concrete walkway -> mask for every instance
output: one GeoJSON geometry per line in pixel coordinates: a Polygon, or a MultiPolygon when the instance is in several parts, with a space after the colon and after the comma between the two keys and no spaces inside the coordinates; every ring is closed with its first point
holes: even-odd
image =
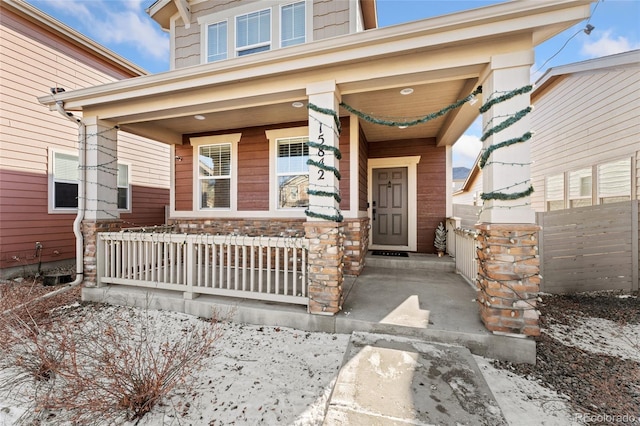
{"type": "Polygon", "coordinates": [[[500,409],[468,349],[457,346],[427,343],[420,340],[357,332],[352,335],[345,357],[345,361],[340,371],[330,399],[324,425],[328,426],[357,425],[507,425],[500,409]]]}

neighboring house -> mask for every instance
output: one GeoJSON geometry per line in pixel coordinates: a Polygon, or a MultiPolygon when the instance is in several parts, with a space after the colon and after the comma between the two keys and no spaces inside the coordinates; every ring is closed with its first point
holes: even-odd
{"type": "Polygon", "coordinates": [[[453,189],[454,193],[461,188],[469,175],[470,169],[463,167],[455,167],[452,169],[453,189]]]}
{"type": "Polygon", "coordinates": [[[628,52],[557,67],[549,69],[538,81],[531,102],[537,107],[532,117],[535,134],[531,149],[533,163],[531,175],[535,190],[531,199],[535,211],[549,211],[640,199],[640,49],[628,52]]]}
{"type": "MultiPolygon", "coordinates": [[[[640,49],[623,53],[551,68],[539,79],[530,98],[535,109],[532,115],[532,127],[535,131],[531,145],[531,179],[534,191],[531,197],[532,207],[538,212],[537,223],[542,226],[542,252],[543,290],[550,292],[567,292],[617,289],[631,291],[638,290],[640,243],[638,204],[640,197],[640,49]]],[[[482,191],[482,173],[476,164],[471,175],[460,192],[454,195],[454,212],[469,212],[465,205],[472,205],[482,191]]]]}
{"type": "MultiPolygon", "coordinates": [[[[78,205],[78,126],[60,115],[57,111],[44,108],[36,99],[44,93],[68,91],[146,75],[145,71],[26,3],[18,0],[0,0],[0,118],[0,277],[5,278],[15,275],[72,263],[76,257],[75,237],[72,228],[78,205]]],[[[129,133],[121,132],[117,144],[117,161],[110,165],[111,172],[117,176],[117,212],[125,226],[158,225],[165,223],[165,206],[169,204],[169,146],[129,133]]]]}
{"type": "MultiPolygon", "coordinates": [[[[199,293],[261,298],[265,291],[254,291],[253,272],[272,260],[305,280],[302,292],[284,282],[285,295],[265,295],[265,299],[308,304],[311,313],[332,315],[341,309],[343,275],[361,273],[368,248],[434,253],[435,228],[449,216],[452,190],[451,147],[480,114],[471,104],[473,96],[489,98],[527,86],[535,45],[589,17],[591,1],[510,2],[386,28],[376,28],[375,1],[332,1],[310,0],[228,1],[157,0],[147,11],[171,35],[171,72],[50,95],[44,90],[39,100],[48,107],[60,102],[67,112],[91,117],[86,144],[113,151],[121,130],[159,140],[171,147],[170,222],[187,235],[123,237],[112,232],[97,237],[97,276],[89,285],[126,284],[184,292],[184,306],[199,293]],[[123,245],[139,243],[144,256],[114,266],[111,261],[124,255],[123,245]],[[274,246],[284,252],[256,254],[256,250],[274,246]],[[297,275],[299,262],[309,262],[297,275]]],[[[492,224],[489,233],[502,229],[500,224],[524,224],[517,229],[535,233],[535,215],[526,202],[491,200],[482,221],[492,224]]],[[[529,105],[529,95],[525,93],[498,102],[482,114],[486,122],[529,105]]],[[[92,201],[87,208],[87,217],[94,222],[90,232],[114,228],[113,209],[92,201]]],[[[528,178],[528,169],[489,183],[497,190],[528,178]]],[[[114,201],[118,193],[88,183],[88,191],[114,201]]],[[[527,117],[508,129],[515,134],[530,130],[527,117]]],[[[99,169],[100,156],[90,160],[106,183],[115,179],[99,169]]],[[[529,161],[527,150],[521,161],[529,161]]]]}

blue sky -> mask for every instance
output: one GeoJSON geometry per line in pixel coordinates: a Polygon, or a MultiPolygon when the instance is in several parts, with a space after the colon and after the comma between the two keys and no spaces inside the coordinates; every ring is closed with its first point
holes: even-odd
{"type": "MultiPolygon", "coordinates": [[[[152,73],[167,71],[169,67],[169,37],[144,11],[156,0],[26,0],[41,10],[152,73]]],[[[532,82],[548,68],[640,48],[640,0],[601,0],[591,5],[592,13],[589,23],[595,27],[589,36],[582,31],[588,22],[582,22],[536,47],[536,62],[532,68],[532,82]]],[[[377,0],[379,27],[387,26],[503,2],[501,1],[467,0],[377,0]]],[[[454,147],[454,166],[471,166],[480,148],[480,124],[473,125],[454,147]]]]}

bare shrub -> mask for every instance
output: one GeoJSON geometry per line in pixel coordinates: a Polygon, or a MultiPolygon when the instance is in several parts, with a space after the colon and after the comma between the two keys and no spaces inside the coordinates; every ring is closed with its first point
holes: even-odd
{"type": "Polygon", "coordinates": [[[30,402],[28,411],[22,419],[25,423],[47,419],[51,422],[51,416],[55,416],[56,422],[69,422],[77,424],[109,424],[139,420],[174,391],[180,389],[189,392],[189,375],[199,368],[207,357],[211,356],[214,343],[221,336],[221,330],[216,321],[191,321],[185,316],[180,330],[171,330],[156,320],[156,312],[144,309],[107,307],[102,305],[88,305],[75,309],[63,309],[64,315],[50,316],[44,327],[31,315],[27,320],[20,319],[24,314],[15,313],[10,321],[5,320],[3,335],[11,336],[12,344],[3,349],[3,359],[0,364],[0,392],[8,393],[23,403],[30,402]]]}

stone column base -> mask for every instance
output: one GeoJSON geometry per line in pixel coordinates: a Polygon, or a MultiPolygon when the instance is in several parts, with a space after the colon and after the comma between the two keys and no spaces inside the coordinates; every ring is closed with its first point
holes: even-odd
{"type": "Polygon", "coordinates": [[[482,224],[475,225],[479,234],[477,238],[478,274],[476,281],[481,318],[487,329],[494,332],[509,333],[527,336],[536,336],[540,335],[539,316],[537,308],[537,301],[540,285],[538,246],[538,232],[541,228],[534,224],[482,224]]]}
{"type": "Polygon", "coordinates": [[[345,234],[344,247],[344,273],[347,275],[359,276],[365,265],[365,257],[368,251],[369,237],[369,218],[360,218],[358,219],[349,219],[344,221],[345,234]]]}
{"type": "Polygon", "coordinates": [[[343,294],[343,271],[344,249],[343,245],[344,237],[344,228],[341,223],[331,222],[305,222],[305,234],[310,243],[308,259],[309,271],[309,312],[313,314],[332,315],[342,310],[343,294]]]}
{"type": "Polygon", "coordinates": [[[122,226],[122,221],[118,219],[110,220],[86,220],[82,222],[82,231],[84,238],[84,255],[83,262],[84,278],[83,285],[89,287],[97,287],[97,260],[96,256],[97,244],[97,233],[102,232],[117,232],[121,230],[122,226]]]}

